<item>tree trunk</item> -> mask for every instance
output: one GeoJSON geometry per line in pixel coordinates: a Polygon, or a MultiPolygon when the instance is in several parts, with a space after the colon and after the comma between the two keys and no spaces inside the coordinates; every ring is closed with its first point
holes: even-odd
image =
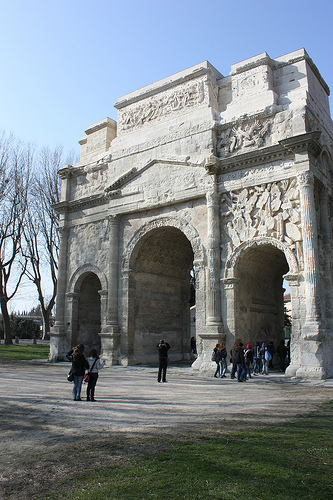
{"type": "Polygon", "coordinates": [[[50,323],[48,310],[42,308],[42,315],[43,331],[42,338],[43,340],[48,339],[49,339],[50,329],[50,323]]]}
{"type": "Polygon", "coordinates": [[[11,332],[10,319],[7,306],[7,302],[4,298],[1,301],[1,310],[3,318],[4,332],[4,344],[8,345],[12,344],[12,337],[11,332]]]}

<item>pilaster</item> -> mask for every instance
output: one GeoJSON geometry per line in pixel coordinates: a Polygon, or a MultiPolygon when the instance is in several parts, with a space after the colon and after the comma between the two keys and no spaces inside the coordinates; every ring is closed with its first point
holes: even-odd
{"type": "Polygon", "coordinates": [[[306,315],[305,323],[302,328],[302,334],[304,339],[313,340],[319,339],[320,333],[320,313],[318,279],[319,268],[318,263],[318,240],[316,222],[316,217],[313,188],[314,184],[313,174],[309,171],[298,175],[298,180],[300,192],[300,202],[302,226],[303,244],[304,268],[305,287],[306,315]]]}

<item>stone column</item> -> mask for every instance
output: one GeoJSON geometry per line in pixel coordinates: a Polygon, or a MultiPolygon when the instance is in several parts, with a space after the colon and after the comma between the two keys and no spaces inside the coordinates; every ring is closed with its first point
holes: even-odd
{"type": "Polygon", "coordinates": [[[290,273],[283,276],[283,277],[287,282],[289,286],[290,290],[292,311],[292,333],[290,341],[290,355],[291,353],[290,363],[286,369],[285,374],[288,376],[294,377],[301,364],[301,332],[302,328],[300,310],[299,284],[300,274],[292,274],[290,273]]]}
{"type": "Polygon", "coordinates": [[[316,221],[316,213],[314,199],[314,180],[312,172],[305,172],[298,176],[300,191],[301,214],[303,243],[304,265],[306,317],[302,328],[302,334],[299,340],[300,360],[300,367],[296,372],[296,377],[321,379],[326,377],[323,361],[324,354],[322,341],[323,335],[321,324],[318,278],[319,274],[318,255],[318,239],[316,221]]]}
{"type": "Polygon", "coordinates": [[[323,285],[325,292],[325,318],[326,336],[332,336],[333,330],[333,301],[332,278],[331,268],[332,248],[332,244],[330,230],[329,201],[329,196],[327,187],[322,186],[320,190],[320,218],[321,222],[320,229],[320,235],[322,243],[322,262],[318,263],[324,267],[321,270],[323,278],[323,285]]]}
{"type": "Polygon", "coordinates": [[[298,176],[298,180],[300,191],[300,202],[302,226],[304,266],[305,287],[306,317],[302,330],[303,338],[315,340],[319,338],[320,328],[320,318],[318,280],[319,267],[318,264],[318,240],[316,222],[316,214],[313,189],[314,185],[314,179],[312,172],[305,172],[298,176]]]}
{"type": "Polygon", "coordinates": [[[68,238],[69,232],[67,224],[67,203],[70,198],[71,180],[71,165],[66,165],[58,172],[61,179],[61,200],[59,205],[63,206],[59,212],[60,216],[59,225],[59,250],[58,273],[56,308],[56,318],[55,323],[50,332],[50,350],[49,361],[55,361],[64,359],[69,346],[66,337],[65,312],[66,302],[67,272],[67,268],[68,238]]]}
{"type": "Polygon", "coordinates": [[[54,326],[51,328],[50,337],[50,348],[49,361],[55,361],[62,360],[68,350],[68,346],[66,340],[65,309],[66,303],[67,270],[68,233],[68,227],[59,227],[59,253],[57,294],[56,311],[56,317],[54,326]]]}
{"type": "Polygon", "coordinates": [[[107,323],[107,315],[108,291],[106,290],[99,290],[100,299],[101,305],[101,331],[104,331],[107,323]]]}
{"type": "Polygon", "coordinates": [[[217,190],[217,182],[218,162],[217,158],[207,158],[205,164],[206,170],[211,177],[211,190],[206,194],[207,206],[207,265],[205,273],[205,280],[206,318],[206,324],[202,331],[198,332],[202,346],[202,351],[192,367],[202,372],[206,372],[210,373],[214,369],[215,363],[211,361],[211,353],[216,344],[226,338],[222,333],[221,302],[220,279],[220,217],[219,196],[217,190]]]}
{"type": "Polygon", "coordinates": [[[120,337],[119,329],[118,312],[119,275],[119,220],[117,216],[109,216],[109,269],[107,303],[107,316],[106,325],[104,325],[100,334],[102,347],[102,355],[110,360],[112,364],[118,364],[118,349],[120,337]]]}
{"type": "Polygon", "coordinates": [[[224,286],[226,304],[225,304],[227,312],[227,317],[224,319],[227,326],[227,331],[235,337],[236,331],[236,321],[235,301],[236,289],[241,279],[234,277],[230,277],[228,278],[220,279],[224,286]]]}
{"type": "Polygon", "coordinates": [[[206,197],[207,201],[207,217],[208,239],[208,257],[206,277],[206,322],[207,326],[222,326],[221,315],[221,303],[220,280],[220,241],[219,198],[217,191],[217,182],[216,175],[213,176],[213,187],[212,191],[207,193],[206,197]]]}

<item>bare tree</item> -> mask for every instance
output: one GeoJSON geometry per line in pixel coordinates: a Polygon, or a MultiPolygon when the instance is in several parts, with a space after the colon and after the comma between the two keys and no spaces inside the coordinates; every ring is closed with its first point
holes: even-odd
{"type": "Polygon", "coordinates": [[[60,181],[58,172],[64,163],[62,147],[58,146],[52,150],[45,148],[41,150],[36,163],[35,178],[31,191],[28,215],[24,231],[26,243],[25,255],[29,262],[26,271],[26,276],[36,285],[43,321],[43,338],[50,333],[50,317],[55,303],[57,291],[57,278],[59,245],[58,224],[58,216],[51,206],[60,201],[60,181]]]}
{"type": "Polygon", "coordinates": [[[11,148],[11,144],[14,140],[12,134],[7,138],[5,131],[1,130],[0,133],[0,202],[6,195],[9,186],[10,174],[9,159],[11,148]]]}
{"type": "Polygon", "coordinates": [[[31,147],[18,142],[11,137],[7,138],[3,133],[0,138],[1,176],[2,188],[0,204],[0,302],[3,319],[6,344],[12,344],[11,329],[8,308],[8,303],[16,294],[26,269],[27,262],[23,259],[19,263],[22,247],[22,237],[27,207],[29,178],[33,159],[33,155],[31,147]]]}

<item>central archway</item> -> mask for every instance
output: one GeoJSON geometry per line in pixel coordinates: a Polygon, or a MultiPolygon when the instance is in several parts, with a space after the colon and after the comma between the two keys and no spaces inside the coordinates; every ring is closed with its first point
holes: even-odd
{"type": "Polygon", "coordinates": [[[174,227],[165,226],[148,231],[139,241],[131,265],[132,286],[129,291],[130,314],[131,318],[129,322],[129,356],[133,363],[147,363],[156,362],[156,346],[160,339],[164,338],[171,345],[170,356],[171,360],[180,360],[185,358],[190,351],[190,310],[191,286],[190,281],[194,255],[191,244],[182,231],[174,227]]]}

